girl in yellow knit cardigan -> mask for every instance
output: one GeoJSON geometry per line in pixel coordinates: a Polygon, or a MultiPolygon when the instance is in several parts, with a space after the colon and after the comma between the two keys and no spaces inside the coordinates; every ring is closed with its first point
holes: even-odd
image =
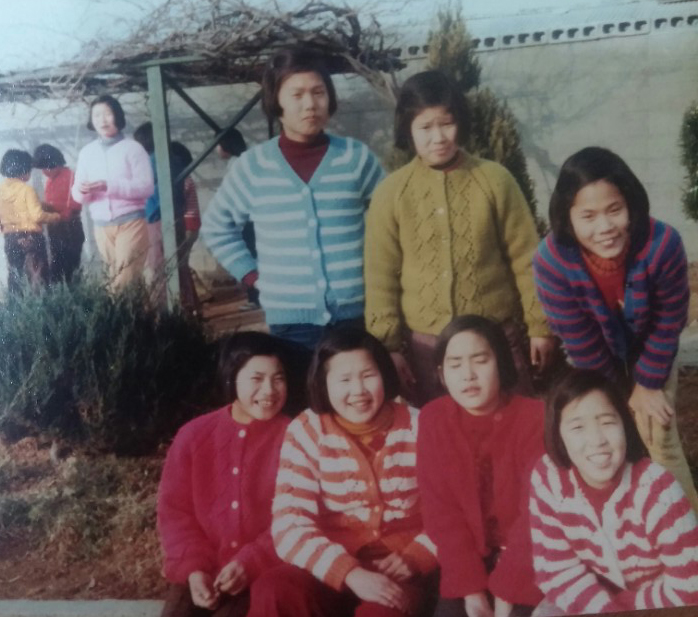
{"type": "Polygon", "coordinates": [[[467,313],[481,315],[500,323],[506,332],[523,379],[519,390],[531,394],[530,364],[542,370],[549,362],[555,346],[535,295],[532,272],[532,257],[539,240],[531,212],[514,178],[501,165],[471,155],[461,150],[469,121],[465,98],[452,81],[440,71],[426,71],[408,78],[400,92],[395,115],[395,146],[416,155],[412,161],[387,177],[374,192],[367,216],[365,250],[366,328],[386,345],[398,370],[405,393],[413,403],[422,404],[441,393],[431,357],[437,334],[456,316],[467,313]]]}

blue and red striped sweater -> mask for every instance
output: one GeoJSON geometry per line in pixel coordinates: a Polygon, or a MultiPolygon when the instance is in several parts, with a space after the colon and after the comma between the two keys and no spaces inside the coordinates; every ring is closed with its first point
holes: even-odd
{"type": "Polygon", "coordinates": [[[633,364],[633,376],[636,382],[648,388],[660,389],[667,381],[678,347],[680,334],[686,323],[689,299],[686,256],[680,236],[673,227],[651,218],[648,239],[644,246],[630,257],[626,270],[624,306],[621,316],[608,307],[585,265],[579,248],[563,246],[550,233],[540,244],[533,261],[536,289],[551,328],[562,340],[573,364],[578,367],[595,369],[615,378],[619,364],[633,364]],[[637,351],[631,355],[631,348],[637,351]]]}

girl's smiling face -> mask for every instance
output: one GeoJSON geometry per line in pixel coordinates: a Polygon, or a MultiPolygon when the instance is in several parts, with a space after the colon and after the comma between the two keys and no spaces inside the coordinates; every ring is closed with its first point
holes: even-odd
{"type": "Polygon", "coordinates": [[[415,116],[411,124],[411,133],[416,153],[428,166],[441,166],[453,160],[458,151],[457,137],[458,133],[458,126],[452,113],[444,106],[426,107],[415,116]]]}
{"type": "Polygon", "coordinates": [[[614,258],[620,256],[629,242],[629,234],[630,222],[628,206],[623,196],[615,185],[604,180],[601,180],[588,184],[578,191],[570,209],[570,221],[575,236],[580,245],[588,251],[602,258],[614,258]]]}
{"type": "Polygon", "coordinates": [[[279,359],[274,356],[265,356],[259,355],[251,357],[244,366],[238,371],[235,381],[237,397],[232,406],[232,414],[234,419],[244,424],[248,424],[254,420],[262,421],[271,419],[281,411],[286,402],[287,392],[287,384],[284,369],[279,359]]]}
{"type": "Polygon", "coordinates": [[[499,369],[494,351],[486,339],[481,335],[471,330],[457,332],[448,342],[440,372],[442,381],[451,397],[462,407],[474,415],[486,415],[496,410],[500,405],[501,394],[499,369]]]}
{"type": "Polygon", "coordinates": [[[560,435],[570,460],[586,483],[593,488],[605,488],[612,482],[617,472],[626,460],[626,437],[621,417],[603,392],[595,390],[572,401],[562,409],[560,420],[560,435]]]}
{"type": "Polygon", "coordinates": [[[378,366],[370,352],[366,348],[336,353],[327,362],[327,369],[326,380],[328,398],[334,412],[349,422],[358,424],[368,422],[376,416],[383,406],[385,399],[383,379],[378,366]]]}

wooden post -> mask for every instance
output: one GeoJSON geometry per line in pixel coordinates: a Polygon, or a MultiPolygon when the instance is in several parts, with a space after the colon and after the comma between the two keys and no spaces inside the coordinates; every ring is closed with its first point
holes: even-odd
{"type": "Polygon", "coordinates": [[[180,301],[180,286],[177,253],[177,243],[175,227],[174,197],[170,161],[169,143],[170,145],[168,112],[161,65],[147,66],[147,74],[149,97],[149,107],[153,130],[157,178],[157,185],[159,196],[165,264],[165,271],[167,279],[167,301],[168,307],[171,311],[180,301]]]}

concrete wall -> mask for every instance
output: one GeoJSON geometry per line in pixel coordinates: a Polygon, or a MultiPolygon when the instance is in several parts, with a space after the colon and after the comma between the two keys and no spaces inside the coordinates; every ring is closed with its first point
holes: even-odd
{"type": "Polygon", "coordinates": [[[601,145],[614,150],[626,160],[648,190],[653,214],[682,229],[692,260],[698,259],[698,227],[695,222],[687,223],[680,206],[684,169],[680,164],[679,134],[683,114],[692,101],[698,101],[698,27],[651,32],[643,35],[610,38],[587,42],[555,44],[499,50],[479,54],[483,69],[483,83],[507,100],[519,120],[524,149],[534,181],[541,211],[545,211],[560,166],[566,157],[586,145],[601,145]]]}
{"type": "MultiPolygon", "coordinates": [[[[689,20],[697,1],[673,5],[631,4],[616,8],[616,21],[635,16],[639,7],[652,6],[648,25],[637,34],[580,41],[563,36],[554,43],[551,28],[544,15],[470,21],[469,28],[475,38],[495,40],[493,47],[481,44],[482,84],[506,99],[519,120],[523,145],[536,186],[540,212],[544,214],[560,166],[565,158],[580,148],[593,144],[610,147],[626,159],[648,189],[654,214],[680,228],[692,260],[698,260],[698,225],[685,220],[679,205],[684,172],[679,159],[678,137],[682,115],[691,101],[698,100],[698,20],[689,20]],[[504,37],[509,33],[538,31],[544,32],[543,44],[504,45],[504,37]],[[654,17],[682,12],[683,27],[654,27],[654,17]]],[[[0,104],[0,153],[10,146],[32,149],[44,140],[58,145],[72,165],[80,148],[95,136],[85,128],[87,104],[68,105],[59,101],[42,101],[31,106],[0,104]]],[[[391,107],[358,77],[336,78],[341,106],[329,129],[363,139],[381,156],[387,153],[392,135],[391,107]]],[[[255,84],[191,90],[190,95],[222,125],[256,92],[255,84]]],[[[196,157],[211,136],[211,130],[173,93],[169,93],[172,136],[188,145],[196,157]]],[[[399,37],[409,63],[399,80],[424,67],[422,48],[431,22],[426,18],[422,29],[405,29],[399,37]],[[410,55],[407,48],[420,49],[410,55]]],[[[212,154],[194,174],[202,207],[207,204],[225,172],[225,164],[212,154]]],[[[148,117],[144,95],[121,95],[127,116],[129,133],[148,117]]],[[[267,125],[257,106],[240,126],[249,146],[266,138],[267,125]]],[[[596,19],[593,11],[577,10],[555,18],[564,29],[580,28],[596,19]]],[[[192,265],[202,273],[212,274],[217,266],[199,241],[192,254],[192,265]]],[[[85,259],[95,259],[96,252],[92,243],[86,244],[85,259]]],[[[4,280],[4,253],[0,257],[0,280],[4,280]]]]}

